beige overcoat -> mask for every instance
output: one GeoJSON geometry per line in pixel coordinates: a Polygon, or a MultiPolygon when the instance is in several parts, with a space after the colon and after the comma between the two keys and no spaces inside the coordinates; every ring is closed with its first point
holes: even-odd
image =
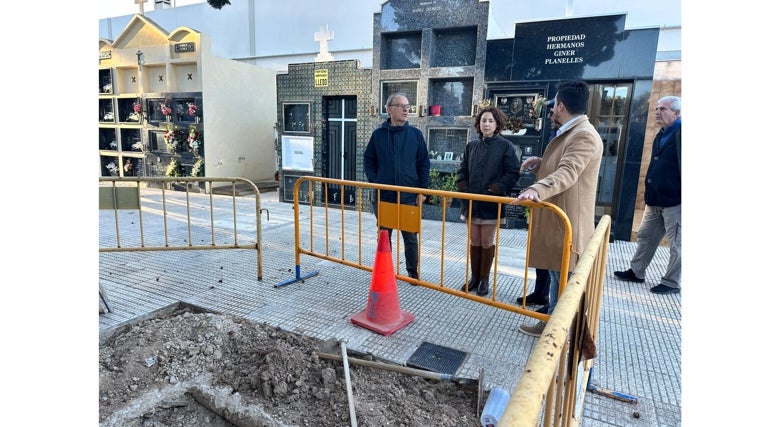
{"type": "MultiPolygon", "coordinates": [[[[572,252],[570,258],[569,271],[573,271],[578,260],[593,233],[594,225],[596,189],[603,150],[603,144],[600,136],[585,114],[564,132],[552,140],[547,147],[536,170],[536,181],[528,187],[537,191],[541,200],[557,205],[568,216],[572,230],[572,252]]],[[[533,216],[533,233],[531,237],[530,259],[528,264],[532,267],[560,271],[564,228],[561,218],[549,209],[536,209],[533,216]]]]}

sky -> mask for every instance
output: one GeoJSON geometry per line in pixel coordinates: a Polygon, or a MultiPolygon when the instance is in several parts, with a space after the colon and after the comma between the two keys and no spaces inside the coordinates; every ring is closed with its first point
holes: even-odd
{"type": "MultiPolygon", "coordinates": [[[[135,0],[97,0],[97,16],[99,19],[104,18],[126,15],[138,13],[140,7],[135,2],[135,0]]],[[[183,6],[200,3],[206,3],[206,0],[170,0],[172,5],[175,7],[183,6]]],[[[153,11],[154,9],[154,0],[148,0],[143,4],[144,12],[153,11]]],[[[230,0],[231,3],[237,0],[230,0]]]]}

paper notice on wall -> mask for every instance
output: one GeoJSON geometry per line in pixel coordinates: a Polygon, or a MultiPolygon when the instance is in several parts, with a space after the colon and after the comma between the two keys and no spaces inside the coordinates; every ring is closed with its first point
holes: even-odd
{"type": "Polygon", "coordinates": [[[282,166],[283,170],[288,170],[313,172],[313,137],[292,136],[282,135],[282,166]]]}

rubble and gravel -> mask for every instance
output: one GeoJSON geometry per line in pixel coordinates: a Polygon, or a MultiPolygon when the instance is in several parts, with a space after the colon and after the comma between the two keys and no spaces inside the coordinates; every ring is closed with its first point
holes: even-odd
{"type": "MultiPolygon", "coordinates": [[[[325,345],[318,340],[231,315],[198,312],[182,309],[130,325],[101,338],[99,353],[99,420],[102,427],[154,426],[347,426],[351,424],[343,363],[318,357],[325,345]]],[[[361,426],[477,426],[478,387],[351,364],[349,370],[357,424],[361,426]]]]}

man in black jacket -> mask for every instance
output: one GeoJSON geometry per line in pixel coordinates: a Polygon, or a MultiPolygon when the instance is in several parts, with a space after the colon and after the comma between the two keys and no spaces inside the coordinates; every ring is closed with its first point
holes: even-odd
{"type": "MultiPolygon", "coordinates": [[[[429,188],[429,180],[430,164],[427,147],[423,134],[419,129],[410,125],[407,120],[410,107],[407,97],[403,94],[392,94],[387,100],[385,106],[390,117],[378,128],[373,132],[364,154],[364,168],[368,181],[372,183],[421,188],[429,188]]],[[[418,279],[418,234],[401,230],[404,242],[406,267],[409,277],[418,279]]],[[[395,203],[399,200],[403,204],[420,206],[425,195],[406,192],[380,191],[380,201],[395,203]]],[[[373,200],[373,206],[377,215],[377,203],[373,200]]],[[[390,239],[392,230],[387,230],[390,239]]]]}
{"type": "Polygon", "coordinates": [[[646,176],[644,199],[646,204],[643,218],[637,234],[637,248],[627,271],[614,271],[615,278],[638,283],[645,282],[645,272],[664,236],[667,236],[670,249],[668,266],[658,285],[651,288],[651,292],[657,294],[679,293],[681,286],[681,101],[679,97],[666,96],[659,99],[655,112],[656,122],[661,128],[653,142],[651,159],[646,176]]]}

